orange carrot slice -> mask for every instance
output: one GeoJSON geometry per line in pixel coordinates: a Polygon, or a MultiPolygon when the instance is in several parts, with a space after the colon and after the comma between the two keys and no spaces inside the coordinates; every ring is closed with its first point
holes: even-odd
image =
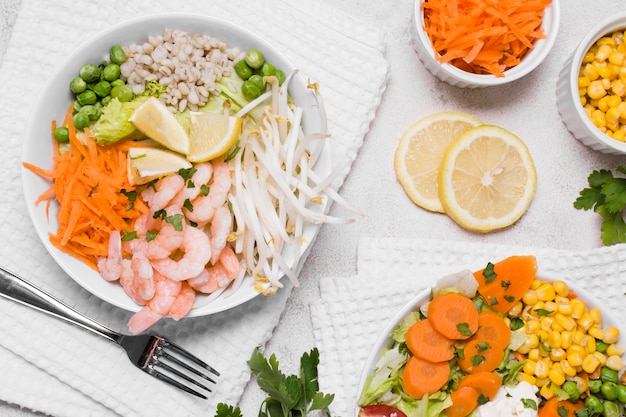
{"type": "Polygon", "coordinates": [[[484,310],[479,313],[478,317],[479,327],[474,337],[478,339],[483,339],[489,341],[492,346],[498,346],[504,350],[509,344],[511,336],[511,331],[503,319],[498,313],[486,310],[484,310]]]}
{"type": "Polygon", "coordinates": [[[496,369],[504,357],[504,350],[503,350],[497,346],[492,346],[489,341],[482,339],[471,339],[466,343],[462,349],[462,357],[458,357],[458,363],[461,369],[466,373],[475,373],[485,371],[490,372],[496,369]]]}
{"type": "Polygon", "coordinates": [[[432,394],[440,390],[447,383],[450,373],[450,367],[449,362],[439,362],[435,363],[423,360],[414,356],[412,356],[408,361],[403,371],[402,377],[404,390],[407,394],[416,399],[420,399],[427,394],[432,394]]]}
{"type": "Polygon", "coordinates": [[[584,403],[580,400],[575,403],[567,400],[560,400],[556,397],[551,397],[538,411],[538,417],[576,417],[576,412],[584,407],[584,403]]]}
{"type": "Polygon", "coordinates": [[[476,390],[480,396],[482,395],[492,401],[503,383],[499,375],[493,372],[479,371],[468,375],[462,378],[459,384],[459,388],[467,386],[476,390]]]}
{"type": "Polygon", "coordinates": [[[426,319],[413,324],[408,330],[406,336],[406,343],[408,348],[412,354],[422,359],[432,362],[440,362],[449,360],[454,357],[454,349],[451,341],[435,330],[432,326],[430,320],[426,319]]]}
{"type": "Polygon", "coordinates": [[[501,314],[505,314],[519,301],[529,288],[531,283],[535,277],[538,268],[535,256],[511,256],[500,261],[494,264],[488,264],[486,268],[474,272],[474,276],[478,283],[478,291],[486,300],[488,305],[501,314]]]}
{"type": "Polygon", "coordinates": [[[473,335],[478,329],[478,312],[472,300],[460,294],[454,293],[448,293],[434,297],[428,307],[428,316],[433,328],[447,338],[457,340],[467,339],[473,335]]]}
{"type": "Polygon", "coordinates": [[[447,416],[448,417],[467,417],[478,405],[479,394],[473,387],[465,386],[457,389],[450,394],[450,398],[452,401],[452,405],[444,410],[447,416]]]}

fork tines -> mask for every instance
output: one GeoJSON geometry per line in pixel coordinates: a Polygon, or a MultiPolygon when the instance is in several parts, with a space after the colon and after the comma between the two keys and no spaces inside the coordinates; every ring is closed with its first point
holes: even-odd
{"type": "Polygon", "coordinates": [[[199,390],[193,388],[184,383],[185,381],[200,389],[209,392],[213,392],[206,384],[206,382],[216,384],[214,376],[220,376],[219,372],[184,349],[173,343],[161,338],[159,345],[146,372],[147,372],[158,379],[171,384],[180,389],[204,399],[209,398],[199,390]]]}

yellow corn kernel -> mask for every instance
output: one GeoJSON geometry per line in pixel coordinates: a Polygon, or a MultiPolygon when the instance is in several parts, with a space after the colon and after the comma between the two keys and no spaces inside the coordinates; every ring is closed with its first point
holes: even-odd
{"type": "Polygon", "coordinates": [[[539,279],[533,279],[529,287],[530,289],[535,290],[539,288],[543,283],[544,282],[539,279]]]}
{"type": "Polygon", "coordinates": [[[607,103],[610,109],[611,108],[616,108],[622,103],[622,99],[619,96],[615,95],[609,95],[607,99],[607,103]]]}
{"type": "Polygon", "coordinates": [[[623,118],[626,118],[626,102],[623,102],[617,107],[619,111],[620,110],[622,119],[623,118]]]}
{"type": "MultiPolygon", "coordinates": [[[[551,331],[552,325],[553,321],[554,323],[554,318],[549,316],[545,316],[540,319],[540,321],[541,329],[547,332],[551,331]]],[[[547,339],[547,335],[546,333],[546,337],[547,339]]]]}
{"type": "Polygon", "coordinates": [[[551,312],[555,312],[558,310],[558,306],[556,302],[554,301],[546,301],[545,304],[544,309],[551,312]]]}
{"type": "Polygon", "coordinates": [[[539,379],[548,377],[548,374],[551,367],[547,360],[543,358],[539,360],[538,360],[535,365],[535,373],[534,371],[535,376],[539,379]]]}
{"type": "Polygon", "coordinates": [[[542,328],[537,332],[537,336],[539,340],[539,341],[544,342],[547,340],[548,336],[548,331],[547,331],[542,328]]]}
{"type": "Polygon", "coordinates": [[[566,376],[570,377],[574,377],[576,374],[576,369],[570,365],[568,361],[564,359],[559,362],[563,371],[566,376]]]}
{"type": "Polygon", "coordinates": [[[571,317],[560,312],[556,313],[553,320],[566,330],[569,331],[573,330],[576,326],[576,321],[571,317]]]}
{"type": "Polygon", "coordinates": [[[611,80],[619,79],[618,78],[622,67],[613,63],[609,62],[607,66],[610,72],[610,76],[608,78],[611,80]]]}
{"type": "Polygon", "coordinates": [[[572,318],[577,319],[579,319],[583,315],[586,310],[586,306],[585,305],[581,300],[576,298],[571,300],[570,304],[572,307],[572,318]]]}
{"type": "Polygon", "coordinates": [[[555,348],[551,349],[550,354],[549,356],[552,361],[559,362],[566,359],[567,355],[566,351],[562,348],[555,348]]]}
{"type": "Polygon", "coordinates": [[[625,349],[623,345],[616,343],[609,345],[606,351],[606,354],[610,356],[616,355],[617,356],[622,356],[624,353],[625,349]]]}
{"type": "Polygon", "coordinates": [[[548,376],[548,377],[552,382],[558,386],[561,386],[565,381],[565,375],[559,365],[559,367],[558,368],[554,367],[549,371],[548,376]]]}
{"type": "Polygon", "coordinates": [[[594,53],[589,51],[589,52],[586,53],[583,58],[582,63],[587,64],[592,62],[595,61],[595,55],[594,53]]]}
{"type": "Polygon", "coordinates": [[[582,317],[577,320],[577,322],[578,326],[582,328],[585,332],[586,331],[590,328],[593,323],[591,316],[588,311],[584,313],[582,317]]]}
{"type": "Polygon", "coordinates": [[[528,360],[535,361],[535,362],[540,359],[541,356],[539,348],[531,348],[527,354],[527,356],[528,360]]]}
{"type": "Polygon", "coordinates": [[[610,125],[615,124],[616,126],[612,129],[616,131],[619,127],[619,125],[618,125],[621,114],[620,110],[617,108],[609,108],[606,113],[605,115],[605,119],[607,123],[607,125],[610,125]]]}
{"type": "Polygon", "coordinates": [[[580,88],[584,88],[589,86],[590,82],[589,78],[585,76],[580,76],[578,79],[578,87],[580,88]]]}
{"type": "Polygon", "coordinates": [[[616,140],[620,141],[621,142],[625,142],[626,140],[626,131],[625,131],[622,129],[615,131],[612,137],[616,140]]]}
{"type": "Polygon", "coordinates": [[[569,289],[567,285],[564,281],[560,280],[555,280],[552,285],[555,291],[558,296],[563,297],[567,297],[569,293],[569,289]]]}
{"type": "Polygon", "coordinates": [[[561,336],[559,332],[553,330],[549,332],[547,340],[547,343],[550,348],[553,349],[561,348],[561,336]]]}
{"type": "Polygon", "coordinates": [[[533,374],[535,373],[536,365],[536,361],[530,360],[531,359],[527,360],[522,369],[523,372],[529,374],[533,374]]]}
{"type": "Polygon", "coordinates": [[[539,340],[536,334],[529,334],[525,341],[522,344],[517,350],[519,352],[523,354],[528,354],[531,349],[536,348],[539,346],[539,340]]]}
{"type": "Polygon", "coordinates": [[[596,357],[598,359],[600,366],[604,366],[606,364],[607,356],[600,352],[595,351],[597,352],[593,352],[592,355],[596,357]]]}
{"type": "Polygon", "coordinates": [[[572,334],[570,331],[564,330],[566,331],[561,332],[561,346],[563,349],[567,349],[571,347],[572,343],[572,334]]]}
{"type": "Polygon", "coordinates": [[[600,361],[598,359],[595,355],[587,355],[583,360],[582,364],[582,368],[585,372],[589,373],[593,373],[600,365],[600,361]]]}
{"type": "Polygon", "coordinates": [[[595,66],[590,63],[586,64],[582,71],[583,75],[587,77],[592,82],[598,79],[600,76],[595,66]]]}
{"type": "Polygon", "coordinates": [[[586,88],[584,93],[580,93],[580,102],[583,107],[587,104],[586,92],[586,88]]]}
{"type": "Polygon", "coordinates": [[[596,325],[601,326],[602,324],[602,315],[599,309],[597,308],[592,308],[588,310],[588,311],[591,318],[596,325]]]}
{"type": "Polygon", "coordinates": [[[571,349],[578,345],[574,345],[568,349],[567,352],[567,360],[572,367],[575,367],[583,365],[582,364],[585,353],[584,350],[581,352],[577,350],[575,350],[571,349]]]}
{"type": "Polygon", "coordinates": [[[536,319],[531,319],[526,322],[526,329],[527,333],[531,334],[535,334],[536,333],[540,330],[541,326],[540,321],[536,319]]]}
{"type": "Polygon", "coordinates": [[[509,310],[508,315],[512,317],[516,317],[520,315],[522,311],[523,305],[523,303],[518,301],[513,307],[509,310]]]}
{"type": "Polygon", "coordinates": [[[553,321],[551,328],[554,331],[558,332],[559,334],[566,330],[559,324],[555,321],[553,321]]]}
{"type": "Polygon", "coordinates": [[[617,342],[619,338],[619,330],[614,327],[610,327],[604,330],[604,338],[602,338],[603,343],[612,344],[617,342]]]}
{"type": "Polygon", "coordinates": [[[556,294],[554,289],[552,285],[549,283],[543,283],[536,289],[537,295],[539,300],[545,302],[554,300],[556,294]]]}
{"type": "Polygon", "coordinates": [[[555,394],[554,384],[548,383],[542,386],[539,391],[540,395],[547,400],[548,400],[556,395],[555,394]]]}
{"type": "Polygon", "coordinates": [[[606,95],[599,99],[597,108],[601,111],[605,113],[606,113],[609,108],[608,100],[610,96],[606,95]]]}
{"type": "Polygon", "coordinates": [[[608,47],[608,52],[610,53],[616,45],[616,42],[614,38],[607,36],[603,36],[596,41],[596,45],[600,48],[598,48],[599,52],[604,46],[608,47]]]}
{"type": "Polygon", "coordinates": [[[606,361],[605,366],[609,368],[617,371],[621,371],[624,366],[623,360],[618,356],[614,355],[608,357],[606,361]]]}
{"type": "Polygon", "coordinates": [[[563,315],[571,315],[572,311],[572,308],[570,304],[558,304],[558,312],[562,314],[563,315]]]}
{"type": "Polygon", "coordinates": [[[591,120],[594,125],[602,130],[603,127],[606,131],[606,121],[605,114],[599,110],[594,110],[596,111],[593,111],[591,116],[591,120]]]}
{"type": "Polygon", "coordinates": [[[592,353],[596,352],[596,339],[590,336],[589,336],[584,340],[584,344],[583,345],[586,349],[588,353],[592,353]]]}
{"type": "Polygon", "coordinates": [[[604,333],[603,330],[598,327],[594,325],[588,330],[588,334],[597,339],[601,339],[600,340],[604,337],[604,333]]]}
{"type": "Polygon", "coordinates": [[[527,291],[522,298],[523,303],[527,305],[533,305],[537,303],[538,299],[537,295],[535,291],[531,289],[532,290],[527,291]]]}
{"type": "Polygon", "coordinates": [[[611,73],[611,71],[607,66],[606,69],[602,71],[599,71],[602,76],[604,72],[604,76],[601,80],[602,87],[606,90],[610,90],[612,82],[611,73]]]}
{"type": "Polygon", "coordinates": [[[535,385],[537,380],[536,379],[534,375],[530,375],[523,372],[522,372],[518,375],[520,375],[520,382],[524,381],[529,383],[533,385],[535,385]]]}
{"type": "Polygon", "coordinates": [[[609,62],[617,66],[622,66],[624,63],[624,53],[617,50],[613,50],[609,53],[608,60],[609,62]]]}
{"type": "Polygon", "coordinates": [[[550,383],[550,381],[548,377],[543,377],[545,378],[536,378],[536,380],[535,385],[540,388],[550,383]]]}

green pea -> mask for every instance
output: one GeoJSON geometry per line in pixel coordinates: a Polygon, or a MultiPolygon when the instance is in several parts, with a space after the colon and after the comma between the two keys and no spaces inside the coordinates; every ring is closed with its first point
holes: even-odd
{"type": "Polygon", "coordinates": [[[103,76],[104,80],[111,82],[117,80],[115,79],[119,79],[121,72],[120,66],[118,64],[112,63],[107,65],[106,65],[103,70],[103,76]]]}
{"type": "Polygon", "coordinates": [[[245,62],[253,69],[260,69],[264,62],[265,62],[263,54],[257,49],[253,48],[246,53],[245,58],[245,62]]]}
{"type": "Polygon", "coordinates": [[[602,381],[598,379],[594,379],[596,380],[590,380],[588,384],[588,385],[590,392],[595,393],[596,393],[600,392],[602,385],[602,381]]]}
{"type": "Polygon", "coordinates": [[[56,140],[60,143],[65,143],[69,142],[69,129],[64,126],[60,126],[62,127],[58,127],[53,131],[53,135],[56,140]]]}
{"type": "Polygon", "coordinates": [[[616,403],[612,401],[607,401],[605,400],[603,404],[603,416],[606,417],[620,417],[620,409],[617,403],[616,403]]]}
{"type": "Polygon", "coordinates": [[[112,88],[119,86],[123,86],[127,84],[121,79],[116,79],[110,83],[112,88]]]}
{"type": "Polygon", "coordinates": [[[276,70],[275,76],[276,76],[279,82],[279,85],[282,85],[286,78],[284,71],[280,70],[276,70]]]}
{"type": "Polygon", "coordinates": [[[602,413],[604,409],[602,402],[598,397],[592,395],[592,396],[587,397],[585,401],[585,406],[592,411],[594,415],[602,413]]]}
{"type": "Polygon", "coordinates": [[[111,85],[108,81],[104,80],[103,80],[99,82],[92,88],[95,93],[100,97],[104,97],[109,95],[112,89],[111,85]]]}
{"type": "Polygon", "coordinates": [[[617,386],[614,382],[608,381],[603,383],[601,388],[601,392],[605,399],[610,400],[615,400],[617,397],[618,389],[617,391],[617,386]]]}
{"type": "Polygon", "coordinates": [[[73,105],[74,112],[78,112],[82,106],[78,101],[79,100],[74,100],[73,105]]]}
{"type": "Polygon", "coordinates": [[[261,91],[259,87],[254,83],[248,80],[242,84],[241,90],[242,88],[242,93],[247,99],[252,100],[258,97],[261,93],[261,91]]]}
{"type": "Polygon", "coordinates": [[[600,352],[601,353],[605,353],[609,345],[606,343],[600,340],[596,339],[596,351],[600,352]]]}
{"type": "Polygon", "coordinates": [[[83,106],[89,104],[94,104],[97,100],[97,96],[95,92],[91,90],[87,90],[77,95],[76,99],[82,107],[83,106]]]}
{"type": "Polygon", "coordinates": [[[85,105],[80,109],[79,113],[81,113],[87,116],[91,122],[95,120],[99,117],[98,110],[95,106],[96,105],[85,105]]]}
{"type": "Polygon", "coordinates": [[[259,88],[259,93],[263,92],[266,88],[266,84],[264,81],[262,76],[256,74],[251,76],[248,80],[248,82],[250,82],[254,84],[259,88]]]}
{"type": "Polygon", "coordinates": [[[576,402],[579,398],[580,394],[578,390],[577,384],[573,381],[566,381],[561,387],[563,391],[567,394],[572,402],[576,402]]]}
{"type": "Polygon", "coordinates": [[[111,98],[110,94],[109,96],[103,97],[100,102],[101,103],[103,107],[107,106],[110,102],[112,98],[111,98]]]}
{"type": "Polygon", "coordinates": [[[238,76],[245,81],[246,80],[250,78],[253,74],[253,71],[251,67],[249,67],[245,60],[239,60],[235,65],[235,70],[238,76]]]}
{"type": "Polygon", "coordinates": [[[96,82],[100,79],[101,73],[101,69],[97,65],[91,64],[85,64],[80,68],[79,73],[80,77],[87,83],[91,83],[96,82]]]}
{"type": "Polygon", "coordinates": [[[78,112],[73,116],[73,120],[75,128],[82,130],[90,125],[90,120],[88,116],[82,112],[78,112]]]}
{"type": "Polygon", "coordinates": [[[271,64],[267,62],[263,63],[263,64],[260,69],[260,74],[263,76],[271,76],[275,75],[276,71],[276,68],[271,64]]]}
{"type": "Polygon", "coordinates": [[[132,89],[126,85],[121,86],[116,86],[112,88],[110,94],[112,98],[117,98],[121,102],[128,102],[132,100],[134,96],[132,89]]]}
{"type": "Polygon", "coordinates": [[[122,47],[119,45],[115,45],[111,47],[109,55],[110,59],[112,63],[120,65],[121,64],[126,60],[126,54],[122,47]]]}
{"type": "Polygon", "coordinates": [[[79,94],[85,91],[87,87],[87,83],[80,77],[77,76],[72,79],[70,83],[70,90],[75,94],[79,94]]]}
{"type": "Polygon", "coordinates": [[[618,381],[618,372],[614,370],[607,367],[601,367],[600,380],[603,382],[611,381],[609,382],[617,383],[618,381]]]}
{"type": "Polygon", "coordinates": [[[626,385],[621,385],[621,384],[617,386],[617,400],[623,404],[626,404],[626,385]]]}

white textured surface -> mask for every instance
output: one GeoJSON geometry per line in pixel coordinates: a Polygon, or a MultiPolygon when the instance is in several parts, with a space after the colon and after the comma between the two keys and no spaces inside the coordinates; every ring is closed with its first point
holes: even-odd
{"type": "MultiPolygon", "coordinates": [[[[334,10],[326,2],[306,1],[295,4],[282,0],[254,3],[238,1],[156,3],[147,1],[92,3],[80,18],[67,18],[76,14],[76,2],[58,1],[52,8],[45,0],[23,0],[0,72],[0,81],[6,88],[0,100],[0,123],[4,128],[3,144],[5,161],[0,169],[0,192],[3,196],[0,206],[2,240],[0,254],[4,266],[30,280],[80,311],[115,329],[124,330],[129,315],[86,293],[56,266],[34,234],[27,215],[22,195],[19,175],[22,134],[32,101],[50,73],[80,41],[115,23],[148,12],[190,11],[218,16],[256,31],[275,45],[320,87],[329,113],[329,129],[334,141],[334,156],[354,159],[373,118],[386,84],[388,65],[384,58],[381,34],[334,10]],[[364,69],[365,74],[358,80],[343,77],[354,65],[364,69]]],[[[278,321],[292,287],[287,285],[276,296],[256,299],[230,311],[202,318],[184,320],[179,323],[168,320],[155,326],[154,330],[197,354],[218,369],[222,375],[209,401],[200,400],[179,391],[135,369],[118,347],[103,339],[0,298],[0,368],[0,399],[51,415],[77,416],[116,415],[129,416],[212,415],[217,402],[238,403],[250,376],[247,362],[255,346],[265,345],[278,321]]]]}
{"type": "Polygon", "coordinates": [[[386,324],[407,302],[442,276],[462,270],[475,270],[511,255],[536,255],[540,271],[566,279],[587,290],[620,320],[622,329],[626,328],[626,305],[624,298],[626,266],[626,254],[623,247],[616,246],[577,252],[506,245],[480,244],[449,240],[401,239],[372,239],[364,238],[359,245],[358,258],[358,274],[347,278],[324,278],[320,280],[321,299],[311,305],[311,313],[315,339],[320,352],[320,389],[337,394],[332,409],[333,415],[353,416],[359,379],[372,345],[386,324]]]}

